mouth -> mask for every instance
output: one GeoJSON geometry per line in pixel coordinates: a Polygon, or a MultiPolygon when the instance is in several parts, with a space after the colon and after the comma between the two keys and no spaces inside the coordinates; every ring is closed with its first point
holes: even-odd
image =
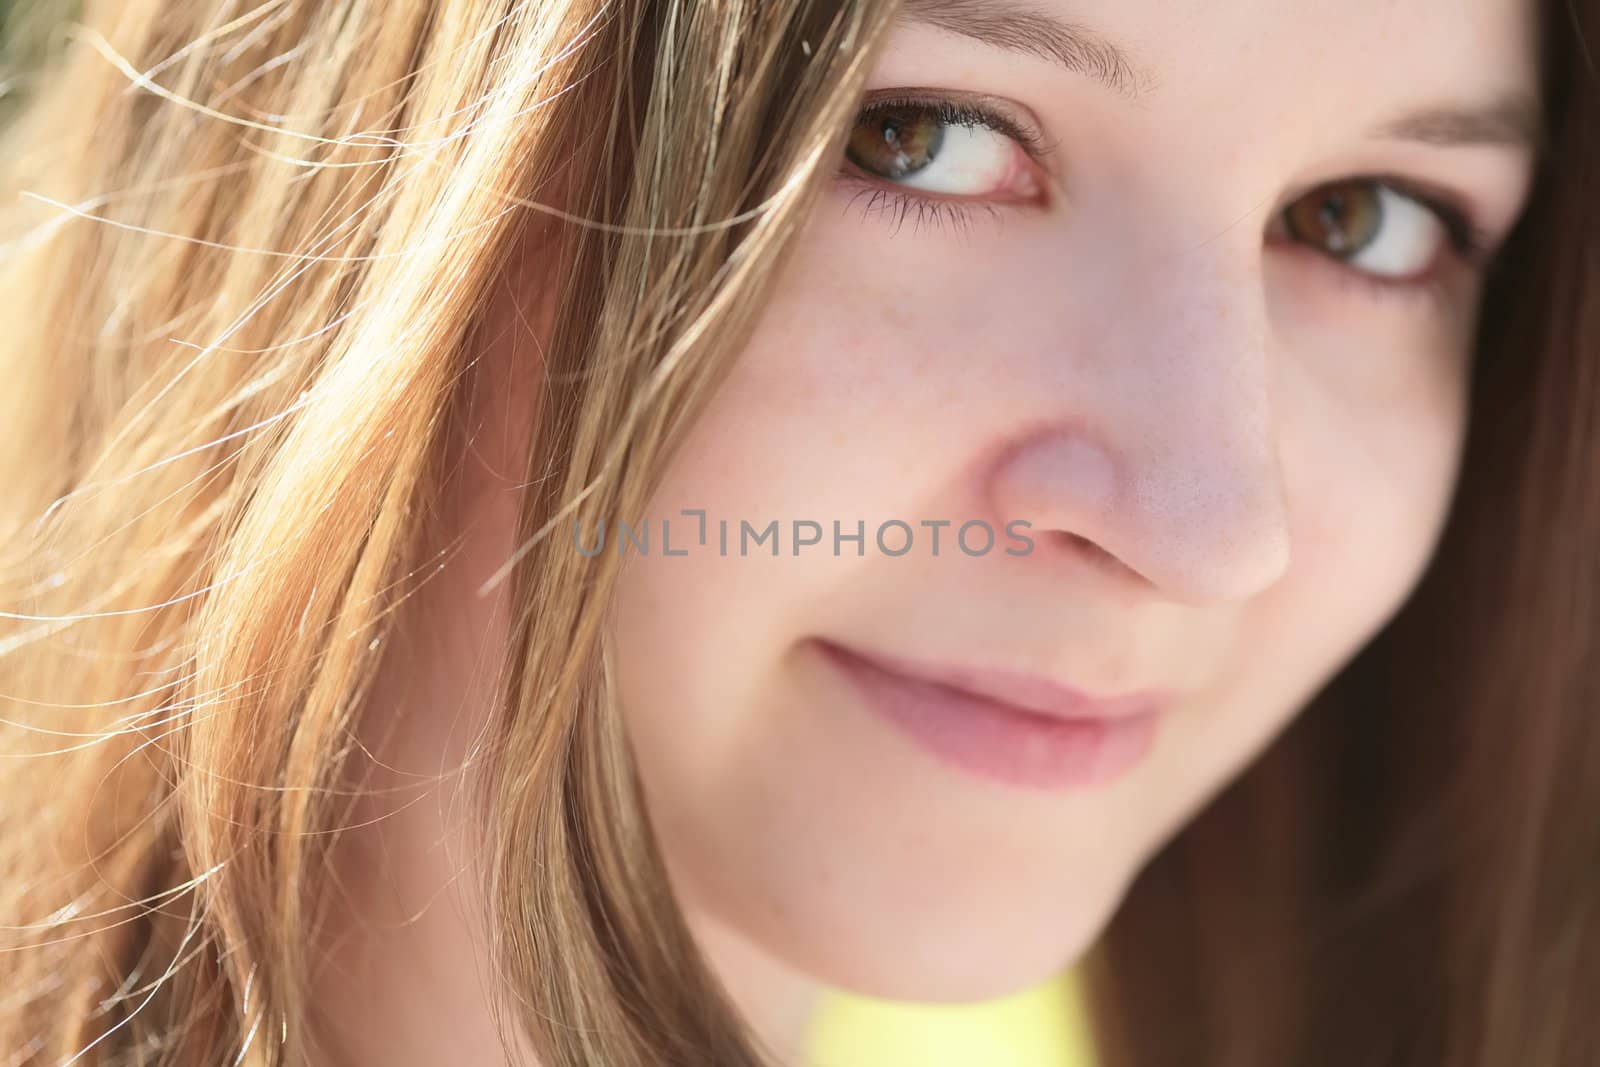
{"type": "Polygon", "coordinates": [[[1106,697],[1089,695],[1048,678],[904,660],[816,640],[824,659],[851,684],[868,710],[948,767],[1007,786],[1054,791],[1105,785],[1126,775],[1147,756],[1170,696],[1155,690],[1106,697]]]}

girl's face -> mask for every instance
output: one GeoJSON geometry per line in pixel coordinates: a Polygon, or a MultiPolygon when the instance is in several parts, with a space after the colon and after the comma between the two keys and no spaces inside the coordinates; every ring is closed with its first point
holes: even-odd
{"type": "Polygon", "coordinates": [[[676,458],[647,514],[646,550],[630,542],[614,618],[621,702],[654,823],[683,903],[805,974],[874,994],[936,1000],[997,995],[1060,969],[1093,940],[1144,861],[1253,758],[1395,612],[1420,578],[1445,521],[1461,454],[1481,251],[1493,251],[1515,223],[1530,184],[1536,24],[1528,0],[1297,1],[1209,0],[911,0],[876,68],[841,171],[821,198],[750,344],[676,458]]]}

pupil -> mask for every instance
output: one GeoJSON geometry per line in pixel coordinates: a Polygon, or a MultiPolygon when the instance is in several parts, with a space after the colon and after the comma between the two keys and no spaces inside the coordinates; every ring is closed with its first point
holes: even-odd
{"type": "Polygon", "coordinates": [[[1319,220],[1328,231],[1327,238],[1331,251],[1344,251],[1352,244],[1345,229],[1347,204],[1342,193],[1332,191],[1324,200],[1318,214],[1319,220]]]}
{"type": "Polygon", "coordinates": [[[1344,211],[1343,199],[1337,194],[1332,194],[1324,202],[1321,213],[1322,220],[1329,225],[1336,225],[1342,222],[1344,211]]]}

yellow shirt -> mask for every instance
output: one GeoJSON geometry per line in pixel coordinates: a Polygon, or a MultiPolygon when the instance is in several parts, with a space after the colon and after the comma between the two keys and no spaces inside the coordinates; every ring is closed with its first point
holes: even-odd
{"type": "Polygon", "coordinates": [[[825,994],[813,1028],[809,1063],[814,1067],[1095,1067],[1087,1015],[1076,978],[1071,973],[1013,996],[978,1004],[928,1005],[881,1001],[835,992],[825,994]]]}

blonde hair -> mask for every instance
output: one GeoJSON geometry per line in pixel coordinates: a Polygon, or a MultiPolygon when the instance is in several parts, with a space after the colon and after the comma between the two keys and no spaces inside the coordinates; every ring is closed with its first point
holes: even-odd
{"type": "Polygon", "coordinates": [[[695,3],[588,0],[266,0],[118,0],[89,5],[63,57],[9,133],[5,191],[20,204],[5,228],[0,464],[4,485],[0,695],[6,721],[0,768],[0,912],[5,930],[0,1049],[73,1062],[280,1064],[312,1054],[303,993],[319,900],[318,867],[340,822],[347,729],[360,710],[394,608],[418,583],[417,540],[486,295],[534,226],[557,297],[518,553],[507,573],[518,609],[483,786],[496,949],[513,1011],[548,1065],[760,1062],[756,1048],[694,952],[644,828],[604,686],[601,620],[615,564],[556,551],[533,537],[561,512],[636,509],[676,437],[739,345],[782,251],[840,147],[870,49],[893,6],[740,0],[695,3]]]}

